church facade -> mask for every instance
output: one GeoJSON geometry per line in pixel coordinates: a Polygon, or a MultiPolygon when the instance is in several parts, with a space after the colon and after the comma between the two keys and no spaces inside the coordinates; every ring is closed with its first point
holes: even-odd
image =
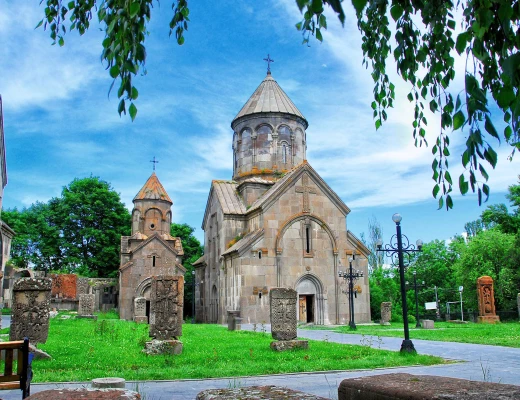
{"type": "Polygon", "coordinates": [[[232,180],[214,180],[211,185],[202,225],[205,235],[204,256],[195,262],[196,292],[196,318],[199,322],[222,323],[226,321],[228,311],[239,311],[244,323],[269,323],[269,289],[276,287],[294,288],[298,293],[299,299],[297,314],[301,323],[328,324],[345,324],[349,319],[346,281],[338,277],[339,271],[345,271],[349,264],[349,257],[355,257],[354,266],[364,272],[364,277],[356,282],[355,318],[357,322],[369,322],[370,316],[367,259],[369,251],[346,227],[346,218],[350,210],[306,160],[306,130],[309,123],[269,73],[232,122],[233,174],[232,180]]]}
{"type": "Polygon", "coordinates": [[[150,293],[152,276],[163,275],[184,275],[186,270],[181,263],[184,254],[181,239],[170,235],[171,215],[171,208],[173,203],[154,172],[133,200],[134,206],[132,213],[132,235],[121,237],[121,265],[119,271],[119,310],[121,319],[133,320],[135,315],[134,300],[144,298],[146,306],[146,317],[150,316],[150,293]]]}

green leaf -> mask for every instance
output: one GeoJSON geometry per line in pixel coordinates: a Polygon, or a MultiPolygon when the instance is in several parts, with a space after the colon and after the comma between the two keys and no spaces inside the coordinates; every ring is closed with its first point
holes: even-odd
{"type": "Polygon", "coordinates": [[[62,37],[60,37],[58,43],[60,47],[63,47],[65,43],[64,40],[64,38],[62,37]]]}
{"type": "Polygon", "coordinates": [[[465,119],[465,117],[462,111],[460,109],[453,117],[453,130],[456,130],[460,128],[464,125],[465,119]]]}
{"type": "Polygon", "coordinates": [[[497,153],[489,146],[484,152],[484,157],[490,164],[493,168],[495,168],[497,163],[497,153]]]}
{"type": "Polygon", "coordinates": [[[140,9],[140,3],[136,1],[130,5],[130,17],[133,18],[136,16],[140,9]]]}
{"type": "Polygon", "coordinates": [[[356,13],[361,14],[367,4],[368,0],[352,0],[352,3],[356,11],[356,13]]]}
{"type": "Polygon", "coordinates": [[[492,136],[498,139],[500,143],[500,138],[491,120],[487,114],[485,117],[485,128],[488,133],[492,136]]]}
{"type": "Polygon", "coordinates": [[[447,195],[446,200],[446,206],[447,210],[453,208],[453,201],[450,195],[447,195]]]}
{"type": "Polygon", "coordinates": [[[40,27],[40,25],[41,27],[43,23],[43,19],[41,20],[40,21],[34,29],[36,29],[40,27]]]}
{"type": "Polygon", "coordinates": [[[185,41],[184,36],[180,36],[177,40],[177,42],[179,45],[183,45],[185,41]]]}
{"type": "Polygon", "coordinates": [[[448,24],[447,22],[448,27],[452,30],[454,30],[456,26],[456,22],[453,20],[448,20],[448,24]]]}
{"type": "Polygon", "coordinates": [[[391,7],[390,12],[392,17],[396,23],[398,19],[402,16],[404,11],[403,7],[399,4],[395,4],[391,7]]]}
{"type": "Polygon", "coordinates": [[[512,135],[512,128],[510,126],[506,126],[506,128],[504,130],[504,136],[506,139],[506,141],[509,141],[512,135]]]}
{"type": "Polygon", "coordinates": [[[118,107],[118,112],[121,117],[121,113],[123,113],[124,112],[126,116],[126,112],[125,101],[126,100],[122,99],[119,104],[118,107]]]}
{"type": "Polygon", "coordinates": [[[437,184],[436,184],[433,189],[432,193],[434,198],[437,198],[437,196],[440,190],[440,186],[437,184]]]}
{"type": "Polygon", "coordinates": [[[520,53],[516,52],[505,59],[502,63],[502,68],[505,74],[507,74],[511,80],[512,84],[518,84],[520,81],[520,53]]]}
{"type": "Polygon", "coordinates": [[[323,38],[321,32],[319,28],[317,28],[315,32],[316,39],[320,41],[321,42],[323,42],[323,38]]]}
{"type": "Polygon", "coordinates": [[[75,5],[75,2],[74,1],[70,1],[68,4],[68,8],[71,9],[73,9],[75,5]]]}
{"type": "Polygon", "coordinates": [[[449,172],[450,171],[446,171],[444,174],[444,176],[447,182],[451,185],[453,184],[451,176],[449,172]]]}
{"type": "Polygon", "coordinates": [[[479,170],[481,174],[486,181],[489,179],[489,176],[487,172],[483,166],[481,165],[483,164],[479,164],[479,170]]]}
{"type": "Polygon", "coordinates": [[[323,0],[312,0],[311,7],[312,10],[315,14],[319,14],[323,12],[324,11],[323,6],[323,0]]]}
{"type": "Polygon", "coordinates": [[[134,87],[132,87],[132,89],[131,96],[132,100],[136,100],[138,97],[138,90],[134,87]]]}
{"type": "Polygon", "coordinates": [[[459,177],[459,188],[462,195],[464,195],[468,192],[469,188],[469,186],[468,182],[466,182],[463,174],[462,173],[459,177]]]}
{"type": "Polygon", "coordinates": [[[380,128],[381,126],[381,119],[377,119],[375,122],[375,124],[376,130],[380,128]]]}
{"type": "Polygon", "coordinates": [[[326,16],[323,14],[321,14],[319,18],[319,24],[321,28],[327,29],[327,27],[326,16]]]}
{"type": "Polygon", "coordinates": [[[129,109],[129,113],[131,117],[131,119],[133,122],[135,118],[137,113],[137,109],[133,102],[130,106],[129,109]]]}
{"type": "Polygon", "coordinates": [[[438,210],[442,209],[444,204],[444,200],[442,196],[439,199],[438,203],[439,205],[438,210]]]}
{"type": "Polygon", "coordinates": [[[117,78],[120,72],[119,66],[117,65],[113,65],[110,69],[110,71],[109,72],[111,77],[115,79],[116,78],[117,78]]]}

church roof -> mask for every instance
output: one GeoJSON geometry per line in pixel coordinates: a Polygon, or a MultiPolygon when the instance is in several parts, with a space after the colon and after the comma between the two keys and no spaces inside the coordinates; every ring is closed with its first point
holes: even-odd
{"type": "Polygon", "coordinates": [[[224,214],[246,214],[246,208],[242,200],[238,195],[236,189],[238,185],[235,181],[214,180],[212,183],[213,189],[222,207],[224,214]]]}
{"type": "Polygon", "coordinates": [[[239,112],[232,122],[233,127],[234,122],[244,116],[260,113],[281,113],[294,115],[303,119],[308,126],[306,119],[274,79],[269,71],[268,74],[239,112]]]}
{"type": "Polygon", "coordinates": [[[240,253],[244,248],[248,248],[250,246],[263,235],[264,230],[265,229],[261,228],[255,231],[250,232],[228,249],[221,255],[223,256],[229,254],[236,251],[240,253]]]}
{"type": "Polygon", "coordinates": [[[147,181],[136,196],[134,197],[133,201],[140,200],[159,200],[166,201],[173,204],[172,200],[170,198],[154,172],[153,172],[147,181]]]}

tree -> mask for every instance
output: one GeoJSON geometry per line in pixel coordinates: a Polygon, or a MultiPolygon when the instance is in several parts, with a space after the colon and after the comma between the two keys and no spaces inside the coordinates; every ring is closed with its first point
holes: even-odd
{"type": "Polygon", "coordinates": [[[193,262],[194,262],[203,255],[203,247],[193,233],[196,229],[186,224],[171,223],[170,234],[174,237],[180,237],[184,252],[183,265],[186,269],[185,280],[186,283],[184,293],[184,306],[185,314],[191,314],[193,295],[192,289],[194,276],[192,273],[193,269],[193,262]]]}
{"type": "MultiPolygon", "coordinates": [[[[424,112],[425,107],[440,115],[441,128],[432,148],[434,159],[432,166],[434,183],[433,196],[439,199],[439,207],[452,208],[453,180],[449,172],[450,138],[449,128],[454,131],[466,129],[466,147],[462,155],[462,163],[466,171],[459,176],[458,183],[461,194],[466,194],[470,188],[478,193],[479,204],[489,196],[488,177],[484,164],[488,164],[495,168],[498,156],[489,141],[503,139],[513,148],[511,156],[520,148],[520,62],[518,30],[520,19],[520,2],[516,0],[475,1],[469,0],[454,2],[450,0],[426,1],[394,0],[352,0],[362,38],[363,64],[371,67],[374,84],[374,99],[372,106],[377,130],[387,118],[387,112],[395,100],[395,85],[391,82],[386,69],[387,60],[392,53],[392,31],[395,44],[393,54],[398,74],[412,87],[407,97],[415,106],[412,122],[415,145],[427,144],[425,127],[427,122],[424,112]],[[450,93],[449,88],[455,77],[455,58],[457,54],[466,58],[465,87],[462,96],[450,93]],[[505,129],[499,134],[492,122],[488,94],[492,96],[504,117],[505,129]],[[457,7],[462,11],[461,32],[455,37],[457,7]],[[480,183],[477,174],[484,180],[480,183]]],[[[304,43],[308,43],[310,34],[323,41],[321,30],[328,28],[323,7],[330,6],[343,25],[346,19],[341,0],[295,0],[304,15],[297,27],[304,34],[304,43]]]]}
{"type": "Polygon", "coordinates": [[[12,264],[18,268],[27,268],[30,266],[37,270],[48,271],[62,269],[64,264],[63,241],[56,213],[56,201],[54,200],[46,204],[38,202],[19,212],[16,208],[12,210],[4,210],[2,214],[4,221],[13,228],[16,233],[12,241],[11,256],[12,264]]]}
{"type": "Polygon", "coordinates": [[[108,277],[117,274],[120,262],[119,258],[120,242],[121,236],[130,234],[131,216],[121,200],[119,194],[112,189],[109,183],[101,180],[97,177],[90,177],[81,179],[76,179],[63,189],[61,198],[56,200],[57,213],[59,217],[65,255],[67,260],[69,270],[96,277],[108,277]]]}
{"type": "MultiPolygon", "coordinates": [[[[394,0],[352,0],[363,41],[363,64],[371,67],[374,84],[374,99],[372,105],[376,130],[382,125],[395,99],[395,88],[386,71],[387,60],[392,54],[392,29],[396,45],[393,51],[398,73],[412,87],[407,97],[415,106],[412,122],[415,145],[427,145],[425,107],[441,116],[441,129],[432,147],[434,159],[432,166],[434,185],[433,196],[439,199],[439,207],[452,208],[453,179],[449,171],[450,137],[449,129],[456,131],[466,128],[466,148],[461,157],[466,170],[459,176],[458,185],[461,193],[477,192],[479,204],[489,196],[488,175],[485,164],[495,168],[498,156],[490,143],[491,139],[504,140],[513,148],[511,158],[520,145],[520,61],[518,31],[520,16],[520,0],[498,0],[483,2],[464,0],[455,4],[450,0],[424,1],[394,0]],[[465,89],[462,97],[448,92],[455,77],[455,54],[466,56],[465,89]],[[504,117],[505,129],[499,134],[492,122],[488,94],[492,96],[504,117]],[[457,22],[454,16],[459,6],[462,12],[461,33],[454,37],[457,22]]],[[[146,51],[144,46],[153,0],[77,0],[66,3],[61,0],[46,0],[45,16],[38,25],[49,29],[53,44],[65,45],[64,36],[67,31],[65,21],[70,20],[69,30],[77,29],[82,36],[88,29],[95,14],[105,31],[101,58],[114,81],[118,80],[119,114],[126,113],[127,107],[132,120],[136,117],[137,109],[134,103],[139,93],[131,78],[145,69],[146,51]]],[[[296,0],[299,10],[304,11],[303,20],[296,26],[304,34],[304,43],[308,43],[310,35],[314,35],[319,41],[323,40],[322,30],[327,28],[327,20],[323,10],[329,5],[343,24],[347,21],[341,0],[296,0]]],[[[187,0],[172,2],[173,16],[170,22],[170,36],[174,30],[178,44],[184,44],[184,31],[188,29],[189,11],[187,0]]]]}
{"type": "Polygon", "coordinates": [[[520,276],[517,264],[512,256],[515,250],[515,235],[504,233],[497,229],[492,229],[488,231],[482,231],[464,247],[460,257],[453,265],[457,284],[464,285],[464,301],[467,306],[477,310],[477,303],[476,282],[479,277],[485,275],[491,276],[494,282],[496,306],[497,310],[510,310],[516,308],[516,298],[520,281],[520,276]]]}
{"type": "Polygon", "coordinates": [[[520,234],[520,176],[519,179],[519,184],[509,186],[508,190],[509,192],[506,196],[510,201],[512,208],[516,207],[511,214],[509,213],[506,205],[502,204],[490,205],[481,215],[481,219],[486,223],[496,227],[505,233],[520,234]]]}
{"type": "Polygon", "coordinates": [[[360,235],[363,242],[371,252],[368,257],[368,261],[369,271],[376,269],[382,268],[384,263],[384,252],[377,252],[377,244],[378,240],[383,240],[383,231],[381,225],[378,220],[374,217],[369,218],[368,225],[368,239],[365,239],[364,234],[360,235]]]}

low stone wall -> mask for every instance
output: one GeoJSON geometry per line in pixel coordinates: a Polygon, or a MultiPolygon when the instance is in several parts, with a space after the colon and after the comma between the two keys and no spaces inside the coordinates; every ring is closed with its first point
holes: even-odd
{"type": "Polygon", "coordinates": [[[452,378],[423,375],[399,374],[384,374],[375,376],[347,379],[342,381],[338,390],[338,400],[427,400],[494,400],[498,399],[505,400],[520,399],[520,386],[483,382],[479,382],[452,378]]]}
{"type": "Polygon", "coordinates": [[[196,400],[225,400],[248,399],[262,400],[266,399],[275,400],[326,400],[326,398],[282,387],[274,386],[253,386],[235,389],[211,389],[202,391],[197,395],[196,400]]]}

